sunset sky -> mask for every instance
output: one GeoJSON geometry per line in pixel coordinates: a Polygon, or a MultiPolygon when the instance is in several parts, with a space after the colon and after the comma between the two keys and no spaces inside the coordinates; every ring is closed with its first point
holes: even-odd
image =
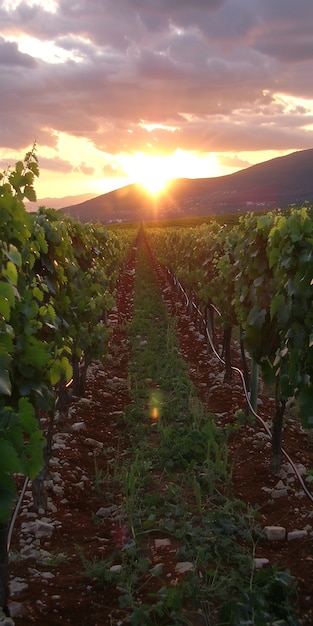
{"type": "Polygon", "coordinates": [[[101,194],[131,182],[161,183],[168,177],[208,177],[227,174],[274,157],[313,147],[313,1],[307,0],[0,0],[0,170],[14,165],[36,141],[40,172],[36,187],[38,198],[59,197],[89,193],[101,194]]]}

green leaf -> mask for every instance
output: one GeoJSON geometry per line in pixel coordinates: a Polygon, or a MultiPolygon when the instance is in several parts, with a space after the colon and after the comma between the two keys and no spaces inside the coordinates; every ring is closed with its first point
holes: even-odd
{"type": "Polygon", "coordinates": [[[10,244],[9,249],[6,253],[7,258],[15,264],[16,266],[21,267],[22,265],[22,257],[20,253],[16,247],[14,245],[10,244]]]}
{"type": "Polygon", "coordinates": [[[10,318],[11,309],[9,301],[5,298],[1,298],[0,303],[0,315],[2,315],[5,320],[9,322],[10,318]]]}
{"type": "Polygon", "coordinates": [[[45,368],[51,357],[49,350],[48,345],[41,341],[33,337],[29,337],[25,342],[24,354],[23,363],[28,363],[37,370],[41,370],[45,368]]]}
{"type": "Polygon", "coordinates": [[[273,298],[271,302],[270,309],[270,314],[272,321],[275,316],[280,324],[285,325],[289,318],[289,312],[287,307],[285,298],[283,294],[276,294],[273,298]]]}
{"type": "Polygon", "coordinates": [[[35,190],[32,186],[28,185],[26,185],[24,189],[24,195],[28,200],[32,202],[36,202],[37,198],[35,190]]]}
{"type": "Polygon", "coordinates": [[[0,441],[0,472],[11,473],[19,473],[22,469],[21,464],[16,451],[12,444],[7,440],[2,438],[0,441]]]}
{"type": "Polygon", "coordinates": [[[0,302],[3,298],[9,301],[10,307],[14,307],[15,303],[15,294],[14,287],[9,282],[1,281],[0,282],[0,302]]]}
{"type": "Polygon", "coordinates": [[[38,311],[38,303],[33,300],[29,301],[29,297],[25,297],[23,302],[22,311],[26,318],[30,320],[34,319],[37,317],[38,311]]]}
{"type": "Polygon", "coordinates": [[[19,417],[15,414],[11,414],[10,419],[9,425],[10,431],[10,441],[13,446],[18,453],[19,455],[23,448],[24,442],[24,440],[23,433],[20,426],[18,418],[19,417]]]}
{"type": "Polygon", "coordinates": [[[24,461],[24,473],[28,475],[30,479],[34,479],[38,474],[41,470],[43,466],[43,449],[45,445],[46,441],[44,437],[43,432],[38,429],[37,431],[32,433],[30,437],[29,441],[26,446],[26,455],[24,461]]]}
{"type": "Polygon", "coordinates": [[[18,276],[16,266],[12,261],[8,261],[6,265],[7,266],[2,269],[3,276],[6,276],[13,285],[16,285],[18,276]]]}
{"type": "Polygon", "coordinates": [[[33,297],[40,301],[41,303],[43,300],[44,295],[43,293],[39,288],[37,286],[33,288],[33,297]]]}
{"type": "Polygon", "coordinates": [[[22,161],[18,161],[17,163],[16,161],[15,167],[15,171],[20,175],[22,174],[24,167],[24,165],[22,161]]]}
{"type": "Polygon", "coordinates": [[[261,309],[261,310],[255,305],[250,311],[248,317],[248,321],[247,319],[248,324],[260,330],[264,323],[266,315],[266,311],[265,309],[261,309]]]}
{"type": "Polygon", "coordinates": [[[28,398],[20,398],[18,405],[19,405],[19,418],[20,424],[24,432],[30,435],[38,429],[38,423],[35,417],[35,413],[34,408],[30,402],[28,398]]]}
{"type": "Polygon", "coordinates": [[[66,381],[69,381],[71,379],[73,372],[72,367],[67,357],[64,356],[60,359],[56,359],[53,363],[50,369],[50,380],[52,385],[56,385],[59,381],[62,375],[64,376],[66,381]]]}

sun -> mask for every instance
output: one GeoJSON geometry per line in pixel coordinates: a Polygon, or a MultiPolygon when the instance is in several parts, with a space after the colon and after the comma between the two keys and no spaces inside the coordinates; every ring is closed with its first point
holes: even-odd
{"type": "Polygon", "coordinates": [[[166,157],[151,155],[147,155],[143,153],[137,153],[131,158],[123,163],[124,170],[128,173],[130,179],[141,186],[152,195],[155,196],[161,193],[166,187],[170,180],[174,177],[173,174],[170,162],[166,157]]]}
{"type": "Polygon", "coordinates": [[[138,155],[136,178],[138,183],[153,196],[160,194],[165,188],[171,177],[171,170],[167,159],[163,157],[155,156],[138,155]]]}
{"type": "Polygon", "coordinates": [[[163,191],[166,187],[170,179],[169,175],[163,175],[157,172],[150,172],[139,181],[139,184],[147,191],[152,195],[157,195],[163,191]]]}

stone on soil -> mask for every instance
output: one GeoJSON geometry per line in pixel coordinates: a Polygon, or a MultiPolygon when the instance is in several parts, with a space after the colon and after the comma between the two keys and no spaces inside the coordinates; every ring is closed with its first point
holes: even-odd
{"type": "Polygon", "coordinates": [[[271,541],[280,541],[285,540],[286,536],[286,530],[284,527],[278,526],[265,526],[263,530],[264,533],[267,539],[271,541]]]}

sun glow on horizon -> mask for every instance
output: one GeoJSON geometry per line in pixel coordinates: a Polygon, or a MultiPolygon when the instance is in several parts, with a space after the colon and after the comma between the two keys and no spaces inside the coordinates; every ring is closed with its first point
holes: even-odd
{"type": "Polygon", "coordinates": [[[168,175],[160,175],[159,172],[152,172],[143,177],[145,178],[138,183],[147,191],[152,195],[157,195],[161,193],[165,189],[171,178],[168,177],[168,175]]]}
{"type": "Polygon", "coordinates": [[[172,177],[168,161],[168,157],[156,156],[148,156],[142,153],[137,153],[123,163],[123,168],[134,182],[140,185],[150,193],[155,196],[162,191],[172,177]]]}
{"type": "Polygon", "coordinates": [[[219,162],[214,153],[200,155],[178,149],[173,154],[164,156],[160,155],[155,155],[138,152],[133,155],[125,155],[119,158],[123,169],[131,181],[140,185],[153,195],[157,195],[166,189],[167,184],[173,179],[178,178],[192,178],[216,176],[220,174],[219,170],[220,168],[219,162]]]}
{"type": "MultiPolygon", "coordinates": [[[[38,199],[59,198],[83,194],[100,195],[134,184],[142,186],[156,203],[160,194],[170,193],[169,187],[172,180],[177,178],[198,179],[225,175],[237,170],[234,163],[222,162],[227,155],[211,152],[190,151],[178,149],[169,154],[153,153],[150,145],[146,147],[146,152],[124,153],[109,154],[98,148],[87,138],[73,136],[48,128],[43,130],[56,140],[56,146],[47,146],[45,142],[45,134],[38,140],[37,153],[41,175],[35,183],[36,194],[38,199]]],[[[13,150],[8,151],[0,148],[0,159],[4,169],[23,158],[25,153],[17,153],[13,150]]],[[[248,163],[254,164],[254,153],[244,153],[243,157],[248,163]]],[[[275,158],[276,154],[271,152],[262,154],[260,161],[275,158]]]]}

